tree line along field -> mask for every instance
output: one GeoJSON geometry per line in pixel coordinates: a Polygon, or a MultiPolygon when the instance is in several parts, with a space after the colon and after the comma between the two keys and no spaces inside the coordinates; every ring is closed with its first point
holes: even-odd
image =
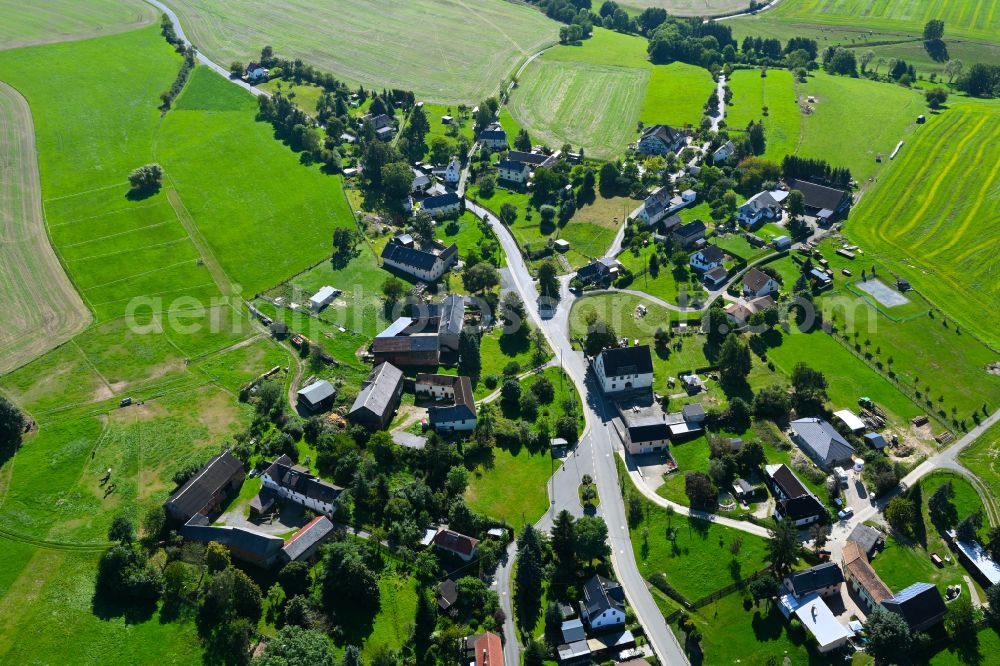
{"type": "Polygon", "coordinates": [[[606,159],[619,155],[628,143],[635,140],[639,120],[647,125],[661,123],[679,126],[698,123],[702,116],[702,109],[713,89],[714,84],[706,69],[684,64],[654,65],[646,58],[646,39],[597,28],[592,37],[578,45],[562,45],[554,47],[532,62],[521,75],[509,101],[510,113],[518,126],[527,129],[533,138],[555,147],[566,143],[583,147],[587,154],[606,159]]]}
{"type": "Polygon", "coordinates": [[[915,124],[916,116],[927,110],[923,97],[918,91],[866,80],[828,75],[820,71],[812,74],[804,83],[796,83],[789,71],[772,69],[762,78],[759,70],[736,70],[728,82],[733,93],[732,102],[726,109],[726,122],[731,132],[745,129],[749,121],[764,122],[766,146],[764,157],[778,163],[788,154],[823,159],[837,166],[847,166],[859,182],[866,181],[888,162],[888,158],[898,141],[906,139],[915,124]],[[885,160],[880,164],[875,161],[878,154],[885,160]],[[767,116],[761,109],[767,105],[767,116]]]}
{"type": "Polygon", "coordinates": [[[80,39],[134,29],[156,21],[157,14],[152,6],[140,0],[89,0],[85,3],[74,0],[52,0],[42,3],[27,3],[20,0],[0,0],[0,16],[4,17],[0,25],[0,50],[16,48],[28,45],[80,39]]]}
{"type": "Polygon", "coordinates": [[[66,274],[48,241],[43,213],[33,125],[27,101],[15,90],[0,81],[0,236],[5,240],[0,246],[0,311],[6,324],[0,332],[0,372],[8,371],[67,340],[90,323],[91,316],[66,274]]]}
{"type": "Polygon", "coordinates": [[[441,0],[419,0],[403,3],[387,3],[374,0],[349,0],[332,4],[312,0],[254,1],[218,3],[212,0],[179,0],[170,3],[191,41],[216,62],[246,61],[257,56],[264,45],[271,45],[283,57],[299,58],[354,85],[411,90],[424,100],[443,103],[474,103],[498,91],[501,83],[527,57],[557,40],[558,25],[533,8],[499,0],[484,0],[471,4],[441,0]]]}
{"type": "Polygon", "coordinates": [[[1000,309],[1000,284],[995,277],[998,266],[996,249],[1000,233],[1000,215],[995,204],[1000,193],[1000,115],[996,103],[962,99],[940,115],[930,117],[927,125],[919,129],[879,180],[854,208],[847,226],[849,234],[936,304],[947,305],[946,311],[961,325],[995,346],[1000,341],[993,317],[983,315],[1000,309]]]}

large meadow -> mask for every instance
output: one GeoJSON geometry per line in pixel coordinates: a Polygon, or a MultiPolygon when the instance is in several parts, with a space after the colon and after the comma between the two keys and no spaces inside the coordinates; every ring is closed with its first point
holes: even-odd
{"type": "Polygon", "coordinates": [[[300,164],[295,154],[273,138],[269,126],[255,121],[255,100],[206,69],[196,69],[174,108],[162,116],[159,95],[173,80],[182,62],[153,27],[97,39],[3,51],[0,60],[4,80],[28,101],[34,122],[42,210],[53,247],[96,322],[53,350],[1,377],[0,389],[38,424],[16,457],[0,471],[0,527],[4,534],[4,573],[0,583],[0,662],[37,663],[39,654],[65,655],[64,663],[191,662],[201,650],[190,622],[160,623],[156,617],[127,620],[91,608],[96,561],[112,518],[119,513],[138,518],[169,495],[175,471],[216,451],[250,419],[235,395],[248,380],[273,367],[294,365],[289,351],[248,321],[240,297],[297,273],[329,255],[333,228],[354,225],[339,178],[300,164]],[[132,169],[155,160],[165,168],[164,189],[146,198],[128,196],[127,176],[132,169]],[[67,89],[90,89],[86,104],[66,106],[67,89]],[[65,643],[86,634],[86,645],[66,656],[65,643]],[[139,405],[118,409],[121,398],[131,397],[139,405]],[[35,634],[39,621],[51,625],[42,637],[35,634]],[[99,483],[107,469],[112,470],[109,484],[99,483]]]}
{"type": "Polygon", "coordinates": [[[512,75],[522,61],[558,39],[558,24],[532,8],[500,0],[481,0],[475,3],[422,0],[389,3],[372,0],[350,0],[329,4],[314,0],[293,0],[277,3],[261,0],[221,3],[210,0],[178,0],[169,4],[177,13],[191,41],[216,62],[253,59],[265,45],[271,45],[280,56],[302,59],[352,84],[367,87],[412,90],[422,99],[443,103],[473,103],[499,91],[502,80],[512,75]]]}
{"type": "Polygon", "coordinates": [[[764,157],[779,163],[785,155],[794,154],[804,157],[824,159],[835,165],[848,167],[860,183],[872,178],[888,160],[897,143],[907,139],[916,125],[916,117],[927,110],[921,93],[903,87],[854,78],[833,76],[820,72],[810,75],[804,83],[796,83],[788,70],[769,70],[764,77],[759,70],[737,70],[728,83],[733,92],[732,104],[727,107],[726,122],[731,131],[743,131],[749,122],[762,122],[765,128],[766,148],[764,157]]]}
{"type": "Polygon", "coordinates": [[[527,66],[510,98],[510,112],[514,119],[534,137],[556,147],[565,143],[583,147],[588,155],[611,160],[623,152],[627,144],[635,140],[640,121],[646,125],[662,123],[681,127],[698,124],[703,114],[702,109],[715,85],[706,69],[686,64],[654,65],[646,57],[646,39],[596,28],[592,37],[574,45],[560,45],[549,50],[527,66]]]}
{"type": "Polygon", "coordinates": [[[1000,285],[996,278],[998,263],[996,249],[1000,233],[1000,213],[995,205],[1000,192],[1000,118],[997,103],[958,99],[944,114],[930,116],[927,124],[916,131],[892,164],[853,210],[847,228],[849,234],[895,271],[909,279],[914,287],[948,312],[961,326],[995,345],[999,342],[995,317],[989,316],[1000,308],[1000,285]]]}

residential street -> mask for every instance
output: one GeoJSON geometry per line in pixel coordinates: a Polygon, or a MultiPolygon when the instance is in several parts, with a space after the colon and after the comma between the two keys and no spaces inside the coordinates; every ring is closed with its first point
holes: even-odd
{"type": "MultiPolygon", "coordinates": [[[[567,289],[564,281],[562,298],[554,318],[543,320],[538,313],[538,298],[534,282],[513,237],[496,216],[471,201],[466,200],[467,209],[490,222],[507,257],[512,282],[522,297],[529,315],[540,328],[583,398],[587,426],[573,456],[551,483],[555,491],[555,502],[548,513],[538,522],[540,527],[549,526],[552,514],[567,509],[579,515],[580,509],[576,488],[583,473],[590,473],[594,478],[600,498],[598,512],[607,522],[614,570],[638,619],[644,628],[650,644],[663,664],[689,664],[687,657],[663,618],[637,566],[629,536],[614,458],[617,443],[610,432],[604,401],[597,390],[591,392],[586,381],[587,369],[583,355],[573,349],[569,337],[569,313],[574,297],[567,289]]],[[[497,578],[505,612],[511,617],[512,611],[509,596],[510,570],[498,571],[497,578]]],[[[505,662],[519,664],[515,635],[508,634],[505,649],[505,662]]],[[[511,556],[505,568],[514,564],[511,556]]]]}

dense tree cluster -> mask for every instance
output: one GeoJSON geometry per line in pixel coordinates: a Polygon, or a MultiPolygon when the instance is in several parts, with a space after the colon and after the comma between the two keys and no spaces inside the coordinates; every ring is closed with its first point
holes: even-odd
{"type": "Polygon", "coordinates": [[[782,162],[781,169],[781,176],[788,179],[799,179],[811,181],[831,186],[844,188],[849,187],[852,177],[850,170],[846,167],[834,167],[824,160],[817,158],[805,158],[793,155],[786,155],[782,162]]]}
{"type": "Polygon", "coordinates": [[[162,187],[163,175],[163,169],[158,163],[152,163],[137,168],[130,173],[128,179],[131,187],[130,196],[143,197],[148,196],[156,192],[162,187]]]}

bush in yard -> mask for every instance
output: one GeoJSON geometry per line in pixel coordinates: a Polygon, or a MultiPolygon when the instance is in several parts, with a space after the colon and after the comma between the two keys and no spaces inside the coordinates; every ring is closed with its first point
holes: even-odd
{"type": "Polygon", "coordinates": [[[715,503],[717,498],[717,490],[711,479],[706,474],[699,472],[688,472],[685,476],[685,492],[692,506],[697,507],[709,506],[715,503]]]}
{"type": "Polygon", "coordinates": [[[550,404],[554,399],[554,388],[552,383],[545,375],[540,375],[531,386],[531,390],[541,404],[550,404]]]}
{"type": "Polygon", "coordinates": [[[556,423],[556,437],[565,439],[568,443],[575,443],[578,438],[578,426],[576,418],[571,416],[561,416],[556,423]]]}

